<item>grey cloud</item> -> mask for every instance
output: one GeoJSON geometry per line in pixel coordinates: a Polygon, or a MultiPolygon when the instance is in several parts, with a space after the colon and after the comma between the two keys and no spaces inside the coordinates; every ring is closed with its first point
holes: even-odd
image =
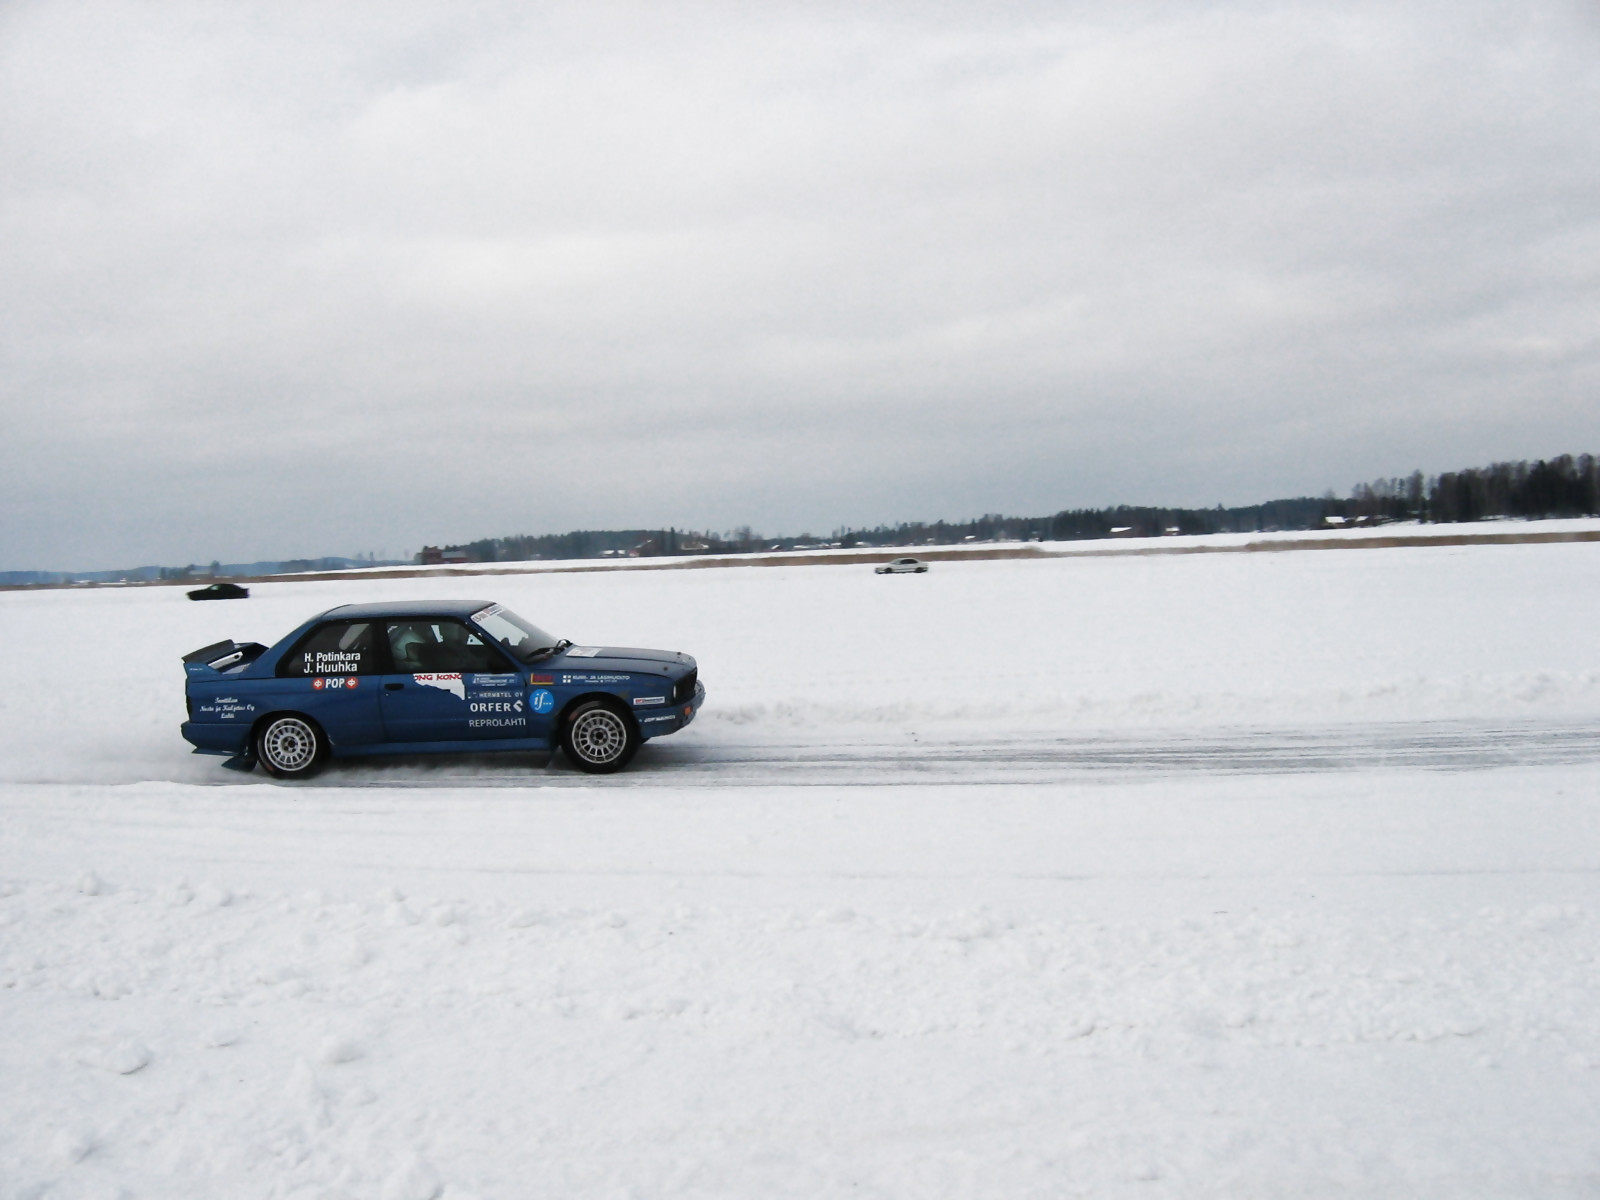
{"type": "Polygon", "coordinates": [[[213,6],[20,5],[0,21],[0,352],[2,568],[319,554],[515,532],[626,524],[809,526],[1127,501],[1213,504],[1344,487],[1370,475],[1595,448],[1600,227],[1600,31],[1583,7],[1407,4],[1340,7],[1213,5],[890,7],[596,6],[213,6]]]}

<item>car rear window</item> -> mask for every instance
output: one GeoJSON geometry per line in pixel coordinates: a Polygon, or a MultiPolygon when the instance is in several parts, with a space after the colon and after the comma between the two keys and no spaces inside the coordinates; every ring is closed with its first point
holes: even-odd
{"type": "Polygon", "coordinates": [[[333,622],[318,627],[281,661],[278,673],[284,676],[309,676],[373,674],[379,671],[373,625],[369,622],[333,622]]]}

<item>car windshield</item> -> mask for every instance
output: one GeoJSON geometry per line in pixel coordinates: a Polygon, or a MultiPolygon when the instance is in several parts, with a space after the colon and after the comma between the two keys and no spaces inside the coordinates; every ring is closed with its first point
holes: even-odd
{"type": "Polygon", "coordinates": [[[472,620],[492,638],[522,663],[532,662],[570,643],[556,638],[501,606],[495,605],[472,615],[472,620]]]}

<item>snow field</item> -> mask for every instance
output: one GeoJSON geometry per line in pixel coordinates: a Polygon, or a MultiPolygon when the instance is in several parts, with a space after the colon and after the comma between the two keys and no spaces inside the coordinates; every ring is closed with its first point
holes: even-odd
{"type": "Polygon", "coordinates": [[[579,779],[536,758],[353,765],[296,788],[225,772],[181,743],[181,652],[227,635],[271,641],[321,606],[390,596],[482,594],[577,639],[679,648],[698,655],[710,695],[701,720],[663,746],[875,744],[1106,730],[1156,744],[1245,722],[1261,736],[1342,722],[1575,721],[1595,717],[1597,649],[1590,610],[1600,546],[1561,545],[939,566],[922,578],[827,567],[267,586],[244,604],[188,604],[175,589],[0,594],[13,678],[0,717],[0,1197],[530,1198],[534,1197],[1595,1196],[1600,1181],[1600,1016],[1592,1000],[1600,938],[1600,774],[1591,762],[1481,770],[1142,775],[1090,783],[920,784],[910,768],[836,785],[682,785],[665,753],[615,781],[579,779]]]}
{"type": "MultiPolygon", "coordinates": [[[[912,818],[913,794],[869,824],[860,858],[881,860],[873,878],[851,863],[824,877],[826,820],[792,820],[766,795],[749,799],[796,848],[728,854],[731,889],[710,865],[687,867],[687,886],[641,876],[647,848],[580,847],[565,870],[533,853],[510,885],[475,884],[480,900],[382,887],[346,894],[299,887],[328,869],[267,861],[293,844],[266,845],[253,873],[229,865],[162,883],[119,883],[110,873],[5,884],[0,900],[0,990],[8,1014],[0,1158],[19,1195],[310,1195],[775,1194],[1106,1195],[1372,1194],[1394,1185],[1410,1195],[1558,1194],[1561,1175],[1592,1184],[1600,1028],[1591,1000],[1598,931],[1592,901],[1525,903],[1544,867],[1490,867],[1439,880],[1428,864],[1450,857],[1416,842],[1362,870],[1356,846],[1317,859],[1284,821],[1219,855],[1177,849],[1142,865],[1130,844],[1134,820],[1099,822],[1098,835],[1127,855],[1018,853],[1006,836],[962,847],[956,837],[964,804],[1015,821],[1007,800],[951,788],[917,845],[897,849],[883,840],[892,817],[912,818]],[[268,879],[282,866],[284,887],[235,890],[215,878],[268,879]],[[1055,879],[1027,869],[1050,860],[1065,868],[1055,879]]],[[[1153,789],[1131,788],[1139,820],[1164,806],[1190,848],[1206,819],[1153,789]]],[[[353,878],[448,878],[465,846],[430,871],[384,866],[369,848],[353,878]]],[[[1494,825],[1487,785],[1468,789],[1467,816],[1494,825]]],[[[1448,811],[1447,788],[1421,788],[1425,808],[1448,811]]],[[[1299,816],[1349,800],[1332,785],[1299,816]]],[[[363,859],[353,818],[335,840],[363,859]]],[[[1249,802],[1268,806],[1275,781],[1256,781],[1249,802]]],[[[1070,825],[1096,825],[1066,796],[1070,825]]],[[[114,832],[86,854],[111,860],[114,832]]],[[[154,879],[161,867],[142,860],[130,873],[154,879]]]]}
{"type": "Polygon", "coordinates": [[[0,779],[117,782],[151,779],[217,782],[215,762],[181,756],[181,654],[225,637],[272,643],[314,612],[341,602],[482,594],[577,642],[683,649],[698,657],[710,700],[700,719],[670,744],[791,741],[807,745],[950,736],[1484,718],[1545,721],[1600,718],[1600,634],[1590,616],[1591,597],[1600,589],[1600,543],[937,564],[926,576],[875,577],[869,567],[790,567],[259,585],[248,601],[193,603],[177,587],[0,593],[0,622],[10,632],[12,687],[0,695],[0,779]]]}

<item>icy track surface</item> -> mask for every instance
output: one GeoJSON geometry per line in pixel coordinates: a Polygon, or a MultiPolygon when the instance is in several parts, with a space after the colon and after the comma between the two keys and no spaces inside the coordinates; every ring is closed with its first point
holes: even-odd
{"type": "Polygon", "coordinates": [[[1600,640],[1593,617],[1600,544],[939,564],[925,577],[877,577],[857,566],[263,585],[249,602],[190,604],[176,588],[0,594],[8,677],[0,714],[0,1197],[518,1198],[523,1197],[1592,1197],[1600,1193],[1600,640]],[[644,748],[632,772],[598,782],[536,755],[340,764],[307,786],[231,774],[182,744],[182,652],[226,636],[271,642],[312,612],[339,602],[429,595],[496,598],[574,640],[682,648],[699,657],[708,705],[692,729],[644,748]]]}

